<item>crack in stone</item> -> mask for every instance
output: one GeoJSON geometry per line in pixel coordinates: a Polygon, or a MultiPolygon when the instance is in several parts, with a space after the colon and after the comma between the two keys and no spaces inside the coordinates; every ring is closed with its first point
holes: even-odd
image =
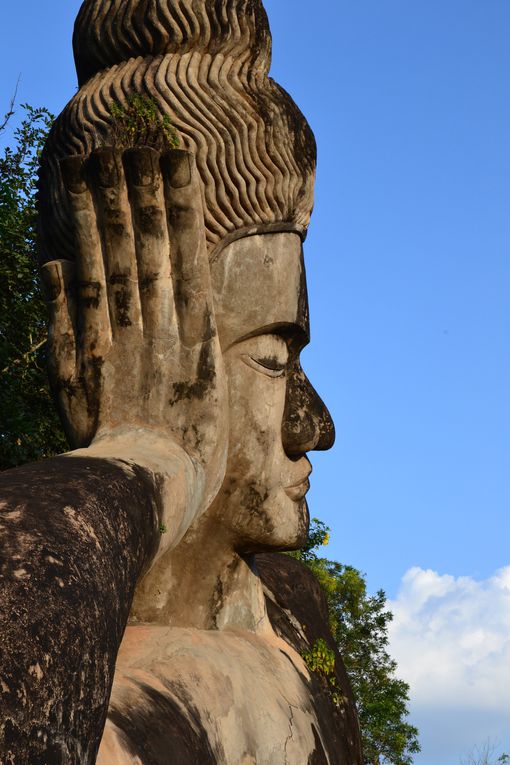
{"type": "Polygon", "coordinates": [[[287,701],[289,708],[290,713],[289,728],[289,734],[286,739],[284,749],[285,765],[290,765],[287,756],[287,748],[289,744],[292,739],[293,735],[294,714],[293,709],[297,709],[297,707],[291,704],[287,701]]]}

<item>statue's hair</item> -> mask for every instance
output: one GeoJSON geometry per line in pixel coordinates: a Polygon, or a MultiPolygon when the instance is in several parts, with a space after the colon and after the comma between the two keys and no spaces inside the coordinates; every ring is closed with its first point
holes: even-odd
{"type": "Polygon", "coordinates": [[[73,42],[80,86],[99,71],[132,58],[176,53],[181,55],[191,52],[237,57],[248,57],[252,69],[259,67],[263,72],[271,54],[271,42],[266,14],[261,3],[253,0],[239,0],[235,2],[222,0],[119,0],[90,0],[83,3],[76,22],[73,42]]]}
{"type": "Polygon", "coordinates": [[[80,89],[57,120],[46,145],[41,170],[41,234],[43,258],[72,257],[72,242],[58,168],[58,159],[70,154],[83,154],[112,141],[112,117],[109,109],[114,102],[124,106],[133,94],[147,95],[155,101],[161,114],[170,116],[185,146],[194,152],[203,187],[207,235],[210,251],[228,235],[245,227],[285,222],[306,229],[312,211],[316,156],[315,139],[305,119],[289,95],[268,76],[271,57],[271,40],[267,18],[260,0],[84,0],[75,25],[74,46],[80,89]]]}

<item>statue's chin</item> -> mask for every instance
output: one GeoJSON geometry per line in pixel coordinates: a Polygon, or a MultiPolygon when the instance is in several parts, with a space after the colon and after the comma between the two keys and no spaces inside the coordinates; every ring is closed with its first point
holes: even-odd
{"type": "Polygon", "coordinates": [[[305,499],[293,500],[283,491],[276,496],[269,498],[258,507],[254,513],[253,507],[249,520],[244,522],[238,530],[239,534],[239,543],[237,547],[239,552],[250,553],[270,551],[284,551],[297,550],[304,546],[307,540],[309,527],[309,516],[308,507],[305,499]]]}

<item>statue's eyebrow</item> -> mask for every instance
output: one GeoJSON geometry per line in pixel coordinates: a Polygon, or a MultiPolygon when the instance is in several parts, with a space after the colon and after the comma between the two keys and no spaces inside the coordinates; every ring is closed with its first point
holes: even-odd
{"type": "Polygon", "coordinates": [[[283,322],[279,323],[274,323],[262,326],[238,338],[229,345],[225,350],[227,351],[232,347],[248,339],[268,334],[279,335],[290,345],[295,352],[299,351],[309,343],[309,338],[308,334],[302,326],[296,323],[290,322],[283,322]]]}

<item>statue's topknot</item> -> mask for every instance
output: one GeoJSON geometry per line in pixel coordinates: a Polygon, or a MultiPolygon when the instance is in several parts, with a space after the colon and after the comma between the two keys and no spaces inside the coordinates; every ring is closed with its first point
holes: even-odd
{"type": "Polygon", "coordinates": [[[226,237],[246,227],[287,223],[306,230],[312,209],[316,154],[314,137],[305,119],[288,94],[268,76],[271,57],[271,40],[267,18],[261,0],[84,0],[75,25],[74,45],[80,90],[57,119],[44,152],[41,174],[41,239],[43,259],[73,258],[73,243],[58,166],[59,159],[69,154],[83,154],[113,141],[111,104],[126,105],[135,93],[152,98],[162,115],[169,116],[181,139],[182,145],[194,152],[203,188],[207,242],[211,251],[226,237]]]}
{"type": "Polygon", "coordinates": [[[271,40],[267,16],[260,0],[121,0],[85,0],[76,21],[73,41],[79,84],[82,85],[97,72],[132,58],[194,52],[235,57],[248,55],[248,65],[255,68],[259,61],[262,67],[269,65],[271,50],[271,40]]]}

